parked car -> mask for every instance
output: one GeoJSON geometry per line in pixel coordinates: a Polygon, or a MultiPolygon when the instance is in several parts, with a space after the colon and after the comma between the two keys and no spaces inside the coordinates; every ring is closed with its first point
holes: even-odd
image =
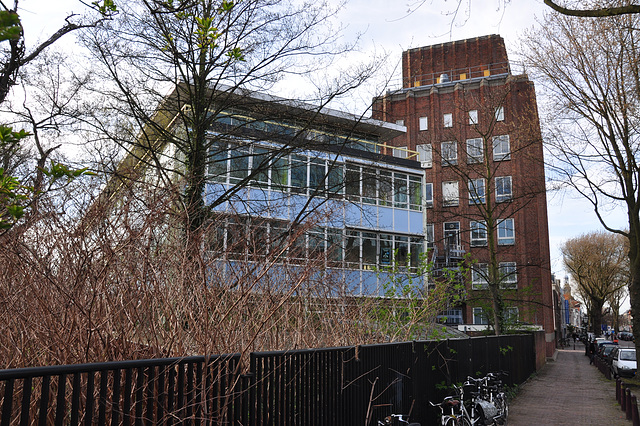
{"type": "Polygon", "coordinates": [[[618,348],[618,346],[614,344],[602,344],[600,347],[599,356],[605,363],[610,364],[611,355],[613,351],[613,350],[618,348]]]}
{"type": "Polygon", "coordinates": [[[619,377],[634,377],[637,370],[636,349],[632,348],[616,348],[611,354],[611,371],[614,378],[619,377]]]}

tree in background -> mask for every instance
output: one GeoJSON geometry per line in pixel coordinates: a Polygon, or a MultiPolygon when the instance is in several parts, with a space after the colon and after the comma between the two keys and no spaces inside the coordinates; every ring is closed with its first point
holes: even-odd
{"type": "MultiPolygon", "coordinates": [[[[628,284],[628,260],[625,239],[623,235],[608,233],[603,231],[583,235],[569,240],[562,246],[563,261],[572,279],[577,285],[577,291],[587,307],[594,333],[599,334],[601,327],[604,304],[609,303],[612,308],[628,284]]],[[[619,302],[617,308],[619,312],[619,302]]]]}

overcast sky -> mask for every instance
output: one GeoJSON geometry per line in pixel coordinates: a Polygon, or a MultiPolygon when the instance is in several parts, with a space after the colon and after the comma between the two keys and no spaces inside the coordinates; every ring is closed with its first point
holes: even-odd
{"type": "MultiPolygon", "coordinates": [[[[348,0],[346,7],[338,17],[346,27],[345,39],[353,38],[358,33],[362,33],[361,48],[362,52],[385,51],[399,64],[402,51],[407,49],[492,34],[500,34],[505,40],[510,60],[518,62],[517,49],[518,39],[524,30],[536,25],[536,17],[540,17],[547,9],[540,0],[512,0],[505,8],[502,0],[464,0],[454,21],[452,13],[458,1],[452,0],[436,0],[426,1],[418,8],[413,7],[422,2],[414,0],[348,0]]],[[[562,279],[564,275],[559,247],[567,239],[584,233],[602,229],[588,203],[571,194],[549,194],[548,196],[548,206],[552,272],[562,279]]],[[[67,0],[21,0],[21,16],[30,39],[46,37],[62,25],[67,12],[82,12],[84,8],[79,1],[67,0]]],[[[627,222],[624,211],[613,211],[609,216],[623,228],[627,222]]]]}

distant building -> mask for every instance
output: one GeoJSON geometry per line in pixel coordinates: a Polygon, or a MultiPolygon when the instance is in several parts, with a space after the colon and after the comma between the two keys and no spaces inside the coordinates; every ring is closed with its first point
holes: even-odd
{"type": "Polygon", "coordinates": [[[526,76],[512,74],[503,39],[496,35],[410,49],[402,53],[402,87],[374,100],[373,118],[406,126],[407,132],[387,142],[395,148],[418,151],[425,178],[424,203],[426,207],[425,234],[435,262],[453,268],[468,253],[476,262],[469,281],[467,302],[449,308],[446,319],[467,329],[479,328],[488,322],[481,306],[486,306],[486,266],[488,259],[487,240],[497,241],[497,252],[505,290],[510,292],[508,314],[522,323],[539,327],[546,332],[547,356],[553,355],[555,336],[542,142],[533,83],[526,76]],[[482,208],[491,209],[496,231],[488,236],[486,218],[481,213],[482,208]]]}

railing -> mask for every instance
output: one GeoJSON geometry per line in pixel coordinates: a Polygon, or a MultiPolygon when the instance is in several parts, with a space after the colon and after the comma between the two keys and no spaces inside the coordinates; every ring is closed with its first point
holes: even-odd
{"type": "Polygon", "coordinates": [[[522,383],[535,369],[535,343],[532,335],[517,335],[386,344],[351,347],[258,353],[250,354],[247,365],[238,354],[225,356],[175,358],[5,370],[0,371],[1,424],[80,425],[178,424],[307,425],[364,424],[369,412],[369,425],[393,412],[411,413],[411,419],[428,425],[435,418],[427,403],[442,398],[441,386],[462,381],[468,375],[504,370],[509,371],[508,385],[522,383]]]}
{"type": "Polygon", "coordinates": [[[425,86],[449,82],[469,80],[476,78],[487,77],[495,75],[508,74],[511,70],[509,62],[503,62],[501,63],[492,63],[463,68],[444,70],[434,73],[404,77],[402,87],[407,88],[425,86]]]}

